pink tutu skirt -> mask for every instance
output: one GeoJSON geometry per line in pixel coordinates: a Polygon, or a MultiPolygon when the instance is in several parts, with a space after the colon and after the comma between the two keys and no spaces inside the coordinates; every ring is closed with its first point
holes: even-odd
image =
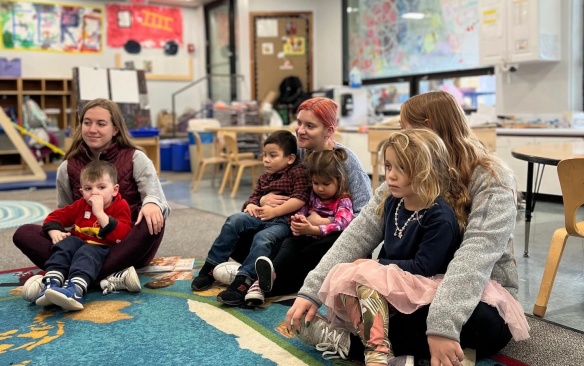
{"type": "MultiPolygon", "coordinates": [[[[329,319],[339,319],[350,324],[351,320],[340,299],[340,294],[356,297],[356,284],[364,285],[375,290],[385,297],[389,304],[399,312],[405,314],[411,314],[419,308],[431,303],[443,276],[441,275],[430,278],[412,274],[402,270],[395,264],[383,265],[374,260],[366,260],[358,264],[350,263],[337,264],[328,274],[319,291],[318,295],[321,302],[325,305],[329,319]]],[[[482,301],[495,308],[508,325],[514,341],[529,339],[529,327],[521,305],[508,291],[495,281],[489,280],[483,292],[482,301]]]]}

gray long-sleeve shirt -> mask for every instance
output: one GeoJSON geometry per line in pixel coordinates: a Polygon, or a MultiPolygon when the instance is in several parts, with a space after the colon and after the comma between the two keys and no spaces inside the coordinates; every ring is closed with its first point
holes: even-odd
{"type": "MultiPolygon", "coordinates": [[[[460,249],[457,250],[439,287],[430,308],[427,320],[427,334],[442,336],[458,341],[463,324],[468,320],[480,300],[487,281],[493,279],[509,291],[512,296],[516,297],[518,286],[518,276],[513,254],[513,234],[517,212],[516,203],[515,181],[511,172],[501,164],[497,169],[501,182],[497,181],[483,167],[477,167],[473,173],[469,187],[472,203],[467,226],[460,249]]],[[[306,298],[319,305],[317,293],[328,272],[338,263],[350,263],[359,258],[363,258],[377,247],[384,237],[384,220],[375,213],[375,209],[388,188],[384,182],[376,191],[374,196],[334,243],[314,270],[309,273],[299,293],[300,297],[306,298]]]]}

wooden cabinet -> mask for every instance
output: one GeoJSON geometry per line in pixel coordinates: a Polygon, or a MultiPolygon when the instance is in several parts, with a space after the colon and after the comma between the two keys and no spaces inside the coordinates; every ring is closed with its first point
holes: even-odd
{"type": "Polygon", "coordinates": [[[13,107],[19,123],[21,125],[24,117],[23,110],[23,104],[27,96],[33,100],[46,112],[49,120],[55,120],[55,127],[61,129],[65,129],[73,124],[76,115],[75,110],[72,106],[76,104],[74,98],[71,79],[57,78],[10,78],[0,77],[0,106],[5,108],[13,107]]]}

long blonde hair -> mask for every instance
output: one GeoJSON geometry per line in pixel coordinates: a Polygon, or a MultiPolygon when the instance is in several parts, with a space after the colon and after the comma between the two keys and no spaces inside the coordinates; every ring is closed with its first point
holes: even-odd
{"type": "MultiPolygon", "coordinates": [[[[452,208],[456,216],[461,232],[465,229],[467,218],[467,212],[463,203],[456,198],[460,193],[460,188],[456,183],[459,179],[458,172],[449,165],[449,153],[442,139],[435,133],[427,129],[411,129],[393,133],[384,143],[381,150],[385,157],[386,149],[393,149],[400,168],[407,177],[414,193],[418,195],[424,208],[429,208],[440,194],[452,208]]],[[[383,216],[385,203],[391,193],[389,189],[375,210],[378,215],[383,216]]]]}
{"type": "Polygon", "coordinates": [[[141,149],[130,141],[130,135],[120,109],[118,105],[110,100],[101,98],[100,98],[87,102],[80,113],[76,129],[73,131],[72,138],[72,144],[65,154],[63,159],[65,160],[77,154],[83,141],[82,132],[83,119],[88,110],[95,107],[100,107],[109,111],[111,118],[114,127],[118,129],[118,133],[112,138],[112,142],[116,141],[121,149],[128,148],[141,149]]]}

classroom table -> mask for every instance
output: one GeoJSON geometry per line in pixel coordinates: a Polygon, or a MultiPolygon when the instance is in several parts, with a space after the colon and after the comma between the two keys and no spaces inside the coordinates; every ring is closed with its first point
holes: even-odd
{"type": "MultiPolygon", "coordinates": [[[[371,155],[372,173],[372,186],[373,190],[377,189],[379,182],[379,171],[378,161],[379,151],[384,141],[393,133],[400,130],[400,126],[392,126],[374,125],[372,126],[368,126],[368,149],[371,155]]],[[[472,127],[472,130],[480,141],[486,146],[489,151],[494,152],[496,149],[496,128],[492,126],[479,126],[475,127],[472,127]]]]}
{"type": "Polygon", "coordinates": [[[536,200],[535,195],[538,193],[544,171],[545,165],[557,166],[560,161],[564,159],[576,157],[584,157],[584,141],[582,142],[577,142],[558,144],[539,144],[523,146],[518,147],[512,150],[512,156],[520,160],[527,161],[527,178],[525,206],[525,234],[524,257],[529,257],[528,249],[529,249],[530,224],[536,200]],[[537,168],[534,181],[534,164],[537,164],[537,168]]]}

